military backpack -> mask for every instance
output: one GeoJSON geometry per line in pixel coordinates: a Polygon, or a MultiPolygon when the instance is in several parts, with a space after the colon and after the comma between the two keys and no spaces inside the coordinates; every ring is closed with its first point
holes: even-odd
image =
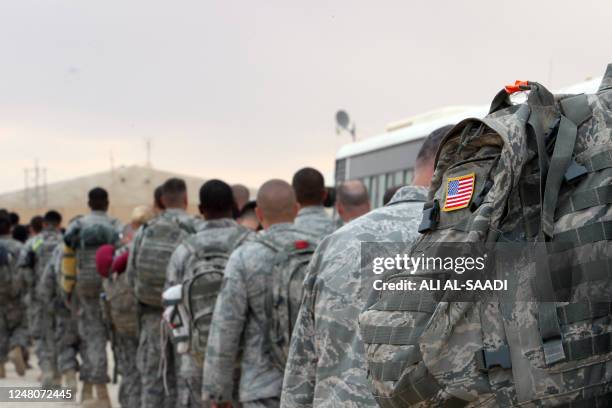
{"type": "Polygon", "coordinates": [[[265,235],[256,237],[258,241],[274,251],[275,255],[274,260],[271,266],[272,270],[269,295],[265,299],[266,314],[268,318],[264,329],[264,336],[274,365],[282,371],[284,371],[287,359],[291,337],[301,303],[303,292],[303,283],[306,276],[306,269],[313,255],[317,245],[315,238],[292,241],[288,243],[280,243],[265,235]]]}
{"type": "MultiPolygon", "coordinates": [[[[412,256],[425,253],[438,243],[532,243],[537,256],[524,264],[519,258],[511,269],[498,265],[524,301],[501,294],[455,302],[447,291],[440,298],[429,292],[381,291],[360,316],[360,330],[365,345],[368,374],[376,401],[383,407],[430,406],[610,406],[612,386],[612,152],[612,63],[596,95],[553,95],[537,82],[519,82],[496,95],[485,119],[466,119],[453,128],[444,139],[436,157],[436,167],[420,229],[422,235],[409,251],[412,256]],[[508,95],[518,90],[530,92],[526,103],[511,105],[508,95]]],[[[428,277],[426,270],[412,274],[398,273],[387,278],[388,283],[407,279],[418,281],[428,277]]]]}
{"type": "Polygon", "coordinates": [[[142,304],[162,308],[162,294],[166,280],[167,267],[172,254],[178,245],[196,231],[190,226],[185,224],[177,217],[162,215],[143,225],[142,237],[136,248],[135,260],[136,274],[135,291],[136,297],[142,304]]]}
{"type": "Polygon", "coordinates": [[[198,244],[194,237],[188,238],[184,243],[190,253],[189,260],[185,269],[189,271],[190,275],[183,283],[183,303],[188,314],[191,352],[204,356],[206,349],[207,341],[216,300],[220,290],[227,261],[232,251],[242,244],[251,232],[241,227],[221,245],[219,243],[207,245],[198,244]]]}
{"type": "Polygon", "coordinates": [[[76,253],[76,279],[75,290],[80,296],[89,297],[98,297],[102,290],[102,282],[101,278],[97,272],[95,257],[97,249],[103,245],[109,244],[114,245],[119,241],[119,236],[115,228],[110,221],[83,225],[80,220],[76,220],[79,224],[75,230],[76,237],[65,237],[65,241],[71,242],[76,253]]]}
{"type": "Polygon", "coordinates": [[[13,262],[14,262],[12,254],[4,244],[0,243],[0,304],[5,304],[12,298],[13,294],[13,262]]]}

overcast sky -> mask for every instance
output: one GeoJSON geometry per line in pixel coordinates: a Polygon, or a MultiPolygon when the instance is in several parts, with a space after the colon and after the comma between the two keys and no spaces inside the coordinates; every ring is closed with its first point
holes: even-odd
{"type": "Polygon", "coordinates": [[[52,181],[109,169],[111,151],[116,165],[142,164],[145,160],[144,138],[153,138],[152,162],[157,168],[206,177],[217,177],[254,186],[273,176],[288,179],[297,168],[309,164],[331,174],[336,150],[350,139],[335,134],[333,117],[337,108],[344,107],[357,122],[358,137],[365,138],[383,132],[387,123],[450,104],[486,104],[499,88],[515,79],[533,79],[557,88],[603,74],[607,62],[612,62],[612,4],[609,0],[467,1],[245,1],[116,1],[6,0],[0,2],[0,191],[23,188],[23,170],[37,157],[52,181]]]}

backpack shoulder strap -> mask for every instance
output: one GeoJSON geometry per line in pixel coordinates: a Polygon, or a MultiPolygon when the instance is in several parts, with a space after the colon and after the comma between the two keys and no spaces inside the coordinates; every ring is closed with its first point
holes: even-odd
{"type": "Polygon", "coordinates": [[[256,236],[256,241],[271,249],[276,253],[282,252],[284,248],[285,247],[276,241],[268,237],[260,235],[256,236]]]}

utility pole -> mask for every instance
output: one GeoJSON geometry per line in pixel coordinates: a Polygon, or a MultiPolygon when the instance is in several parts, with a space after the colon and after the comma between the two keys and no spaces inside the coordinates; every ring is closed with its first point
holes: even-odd
{"type": "Polygon", "coordinates": [[[39,209],[47,206],[47,169],[39,166],[38,158],[34,162],[34,167],[24,169],[24,192],[25,204],[27,207],[39,209]],[[30,189],[30,182],[32,182],[32,189],[30,189]]]}

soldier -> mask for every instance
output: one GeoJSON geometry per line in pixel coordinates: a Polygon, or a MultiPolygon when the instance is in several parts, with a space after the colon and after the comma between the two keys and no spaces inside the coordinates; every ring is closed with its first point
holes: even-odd
{"type": "Polygon", "coordinates": [[[300,229],[322,238],[332,233],[335,229],[335,224],[325,211],[323,204],[328,193],[325,188],[323,175],[314,168],[306,167],[297,171],[293,177],[292,184],[300,209],[294,223],[300,229]]]}
{"type": "Polygon", "coordinates": [[[235,184],[231,186],[231,187],[236,207],[235,207],[239,212],[249,201],[250,197],[250,193],[247,187],[241,184],[235,184]]]}
{"type": "Polygon", "coordinates": [[[11,238],[11,221],[8,213],[0,209],[0,378],[6,377],[5,364],[8,358],[14,365],[19,376],[25,375],[26,365],[24,357],[28,343],[28,337],[24,304],[22,284],[18,276],[17,265],[18,258],[23,247],[21,243],[11,238]]]}
{"type": "Polygon", "coordinates": [[[102,313],[100,305],[100,295],[102,291],[102,282],[96,270],[95,259],[95,251],[104,244],[116,244],[119,240],[122,227],[118,220],[110,217],[107,213],[109,205],[108,194],[104,189],[97,187],[88,192],[88,203],[91,213],[75,220],[68,226],[65,236],[66,244],[75,251],[77,263],[77,275],[74,293],[70,295],[70,299],[76,295],[77,318],[78,333],[81,341],[80,348],[83,365],[80,371],[80,378],[83,382],[82,399],[83,405],[87,407],[104,407],[111,406],[106,385],[109,381],[107,370],[106,344],[108,334],[102,318],[102,313]],[[94,384],[96,392],[96,399],[94,399],[93,392],[94,384]]]}
{"type": "Polygon", "coordinates": [[[139,332],[139,341],[136,359],[141,378],[141,408],[176,407],[176,396],[178,363],[175,366],[174,353],[171,346],[162,347],[161,341],[168,339],[160,333],[162,313],[161,295],[166,279],[166,271],[171,255],[182,240],[196,231],[198,221],[186,213],[187,203],[187,188],[183,179],[171,178],[162,185],[161,203],[164,209],[158,216],[138,229],[131,246],[126,273],[130,283],[134,288],[138,302],[139,332]]]}
{"type": "Polygon", "coordinates": [[[292,224],[298,209],[294,192],[289,184],[280,180],[270,180],[262,185],[257,196],[257,214],[265,231],[260,232],[255,240],[246,243],[232,253],[226,267],[223,286],[217,300],[211,326],[204,365],[203,384],[203,398],[219,405],[226,404],[233,399],[233,369],[238,355],[239,345],[244,341],[244,350],[242,355],[239,399],[245,408],[258,407],[278,407],[283,373],[277,366],[268,352],[270,348],[264,327],[270,324],[270,317],[266,308],[266,301],[271,295],[271,265],[275,262],[276,252],[264,242],[272,241],[291,243],[304,239],[304,232],[297,230],[292,224]]]}
{"type": "Polygon", "coordinates": [[[47,388],[59,382],[56,361],[53,331],[52,309],[37,297],[36,286],[41,279],[45,268],[52,258],[53,252],[62,241],[61,226],[62,216],[56,211],[51,210],[46,213],[42,222],[42,230],[27,241],[20,254],[19,267],[25,283],[27,300],[29,329],[30,335],[34,341],[35,349],[42,375],[42,386],[47,388]]]}
{"type": "Polygon", "coordinates": [[[340,184],[337,189],[336,208],[338,214],[344,223],[347,223],[369,212],[371,208],[367,189],[363,182],[359,180],[349,180],[340,184]]]}
{"type": "MultiPolygon", "coordinates": [[[[232,190],[229,185],[219,180],[210,180],[201,187],[199,195],[200,199],[199,210],[205,220],[200,226],[197,234],[189,238],[178,247],[173,254],[168,267],[166,287],[186,283],[197,274],[207,274],[207,257],[212,263],[219,253],[229,256],[234,249],[246,241],[253,233],[232,219],[234,204],[232,190]]],[[[200,344],[192,342],[190,352],[181,356],[181,375],[187,383],[189,392],[179,396],[179,406],[186,407],[196,407],[201,405],[202,401],[201,397],[203,361],[206,343],[200,344]]],[[[197,330],[205,335],[209,330],[210,322],[197,325],[197,330]]],[[[214,306],[214,293],[199,308],[204,308],[210,305],[214,306]]],[[[219,271],[223,273],[224,259],[220,259],[219,271]]],[[[190,291],[184,291],[184,296],[189,296],[190,291]]],[[[196,315],[200,310],[192,310],[196,315]]],[[[192,336],[198,335],[192,331],[192,336]]]]}
{"type": "Polygon", "coordinates": [[[63,385],[76,393],[77,387],[76,373],[78,369],[77,355],[79,342],[76,315],[73,304],[67,303],[60,282],[63,251],[63,244],[58,244],[44,270],[41,278],[36,287],[37,296],[41,303],[47,306],[52,324],[52,329],[44,334],[45,342],[53,352],[57,369],[63,378],[63,385]]]}
{"type": "Polygon", "coordinates": [[[301,407],[375,407],[376,403],[371,395],[366,378],[364,347],[358,328],[358,317],[365,304],[368,293],[361,293],[361,263],[360,250],[362,241],[377,242],[409,242],[415,239],[422,214],[423,203],[426,199],[426,189],[433,174],[435,154],[440,141],[449,128],[442,128],[432,133],[421,148],[416,161],[414,185],[400,188],[387,207],[377,209],[349,223],[332,235],[325,238],[318,248],[310,264],[305,284],[305,292],[292,339],[284,379],[281,406],[286,408],[301,407]]]}

